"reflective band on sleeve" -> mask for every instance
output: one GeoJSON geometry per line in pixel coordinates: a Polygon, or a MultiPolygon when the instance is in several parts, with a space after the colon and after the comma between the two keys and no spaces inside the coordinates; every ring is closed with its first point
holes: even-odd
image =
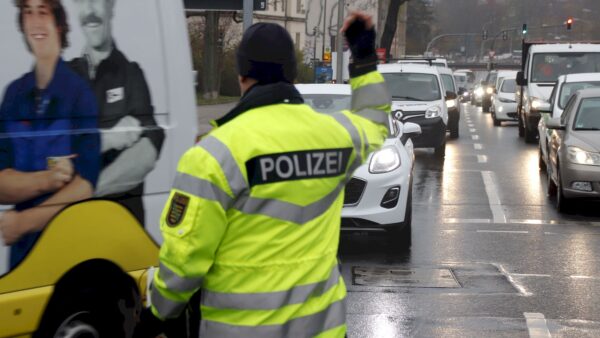
{"type": "Polygon", "coordinates": [[[316,336],[323,332],[327,331],[345,324],[346,320],[346,310],[345,299],[330,304],[328,308],[323,311],[310,315],[293,319],[283,324],[278,325],[243,326],[205,320],[207,319],[203,319],[200,327],[200,337],[228,338],[230,337],[259,338],[304,337],[311,337],[316,336]]]}
{"type": "Polygon", "coordinates": [[[178,172],[174,181],[173,188],[197,197],[219,202],[224,210],[228,210],[234,200],[223,190],[211,182],[188,174],[178,172]]]}
{"type": "Polygon", "coordinates": [[[390,114],[387,114],[385,111],[373,109],[361,109],[363,110],[356,111],[355,114],[374,122],[382,125],[388,128],[390,121],[390,114]]]}
{"type": "Polygon", "coordinates": [[[205,290],[202,291],[202,305],[205,306],[223,309],[256,310],[275,310],[288,305],[304,303],[313,297],[317,297],[322,295],[339,283],[340,275],[337,264],[332,270],[328,279],[320,282],[304,285],[297,286],[289,290],[276,292],[254,293],[222,293],[205,290]]]}
{"type": "Polygon", "coordinates": [[[158,313],[161,318],[165,319],[178,317],[184,310],[188,302],[181,302],[169,299],[163,296],[159,291],[154,288],[152,291],[151,296],[152,307],[154,307],[158,313]]]}
{"type": "Polygon", "coordinates": [[[362,151],[362,143],[359,132],[348,117],[341,113],[336,113],[331,116],[345,128],[350,135],[355,149],[356,157],[360,163],[362,161],[362,155],[361,157],[362,151]]]}
{"type": "Polygon", "coordinates": [[[203,148],[215,158],[220,165],[224,173],[228,180],[234,196],[237,196],[248,187],[247,183],[240,169],[231,152],[227,146],[219,140],[213,136],[207,136],[206,138],[202,139],[198,145],[203,148]]]}
{"type": "Polygon", "coordinates": [[[368,108],[371,108],[383,105],[389,105],[391,102],[391,97],[388,91],[387,85],[383,81],[378,83],[374,83],[363,86],[352,91],[352,103],[351,107],[352,111],[356,111],[368,108]]]}
{"type": "Polygon", "coordinates": [[[187,292],[191,292],[196,290],[202,285],[203,278],[199,277],[196,278],[182,277],[178,275],[160,262],[158,276],[165,284],[167,289],[174,292],[180,293],[187,292]]]}

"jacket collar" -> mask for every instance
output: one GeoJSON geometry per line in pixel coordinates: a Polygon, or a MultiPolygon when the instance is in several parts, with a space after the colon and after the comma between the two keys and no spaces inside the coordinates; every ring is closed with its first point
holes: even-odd
{"type": "Polygon", "coordinates": [[[238,104],[231,111],[221,118],[214,121],[217,126],[221,126],[232,120],[236,117],[249,110],[265,106],[284,103],[291,104],[303,104],[304,100],[293,84],[282,82],[264,85],[254,85],[244,94],[238,104]]]}
{"type": "MultiPolygon", "coordinates": [[[[69,71],[69,68],[65,62],[59,57],[53,73],[52,78],[45,89],[41,90],[41,93],[51,95],[60,94],[63,90],[61,82],[65,73],[69,71]]],[[[35,65],[33,70],[25,75],[24,80],[24,92],[34,96],[38,91],[36,82],[35,69],[35,65]]]]}

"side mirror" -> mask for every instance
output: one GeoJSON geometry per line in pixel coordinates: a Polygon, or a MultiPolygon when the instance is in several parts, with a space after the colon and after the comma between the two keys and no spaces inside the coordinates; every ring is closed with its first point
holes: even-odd
{"type": "Polygon", "coordinates": [[[449,91],[447,91],[446,94],[446,100],[453,100],[457,99],[457,97],[456,93],[449,91]]]}
{"type": "Polygon", "coordinates": [[[516,81],[517,85],[522,86],[528,85],[527,84],[527,79],[524,78],[524,74],[523,71],[519,71],[517,74],[516,81]]]}
{"type": "Polygon", "coordinates": [[[462,87],[460,87],[458,91],[458,95],[460,96],[464,95],[464,94],[466,91],[466,89],[462,87]]]}
{"type": "Polygon", "coordinates": [[[404,122],[403,132],[403,136],[411,137],[415,137],[416,136],[421,135],[422,131],[420,126],[416,123],[406,122],[405,124],[404,122]]]}
{"type": "Polygon", "coordinates": [[[536,110],[541,113],[551,113],[552,111],[552,107],[550,103],[546,101],[542,101],[544,102],[539,102],[535,105],[537,105],[536,110]]]}
{"type": "Polygon", "coordinates": [[[493,91],[494,94],[498,94],[498,89],[496,88],[494,88],[493,91]]]}
{"type": "Polygon", "coordinates": [[[403,113],[402,110],[396,110],[398,111],[394,111],[393,114],[394,119],[401,122],[403,117],[403,113]]]}
{"type": "Polygon", "coordinates": [[[553,130],[564,130],[566,129],[564,125],[561,124],[560,119],[561,118],[551,118],[553,119],[549,119],[546,124],[547,128],[553,130]]]}

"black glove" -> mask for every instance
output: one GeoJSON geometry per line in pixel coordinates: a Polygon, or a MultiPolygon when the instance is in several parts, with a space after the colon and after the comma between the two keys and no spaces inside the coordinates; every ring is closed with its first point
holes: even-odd
{"type": "Polygon", "coordinates": [[[375,42],[376,36],[374,28],[367,29],[364,21],[357,19],[351,24],[345,32],[345,36],[347,40],[352,53],[353,61],[349,68],[351,77],[359,76],[375,70],[377,69],[377,56],[375,50],[375,42]]]}
{"type": "Polygon", "coordinates": [[[143,308],[140,318],[140,321],[136,327],[135,331],[134,338],[154,338],[165,332],[165,324],[166,323],[155,317],[150,308],[143,308]]]}

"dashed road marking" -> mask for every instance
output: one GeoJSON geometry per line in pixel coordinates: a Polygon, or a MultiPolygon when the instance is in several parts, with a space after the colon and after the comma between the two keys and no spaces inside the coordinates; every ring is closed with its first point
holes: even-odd
{"type": "Polygon", "coordinates": [[[547,338],[551,337],[550,333],[548,329],[546,319],[542,313],[531,313],[525,312],[524,315],[526,319],[528,329],[530,338],[547,338]]]}
{"type": "Polygon", "coordinates": [[[471,128],[470,131],[471,133],[475,133],[477,130],[475,128],[471,128]]]}
{"type": "Polygon", "coordinates": [[[446,224],[482,224],[491,223],[491,219],[470,219],[450,218],[446,218],[442,221],[446,224]]]}
{"type": "MultiPolygon", "coordinates": [[[[562,220],[564,221],[554,220],[545,220],[523,219],[508,219],[507,222],[496,223],[491,219],[474,219],[452,218],[444,218],[443,222],[447,224],[504,224],[527,225],[569,225],[592,226],[596,227],[600,226],[599,222],[574,221],[562,220]]],[[[545,232],[544,235],[562,235],[562,234],[551,232],[545,232]]]]}
{"type": "Polygon", "coordinates": [[[476,143],[473,145],[475,150],[481,150],[483,149],[483,145],[478,143],[476,143]]]}
{"type": "Polygon", "coordinates": [[[498,189],[494,180],[493,172],[489,171],[483,171],[481,172],[485,187],[485,188],[493,218],[494,223],[507,223],[507,219],[503,209],[501,203],[498,193],[498,189]]]}
{"type": "Polygon", "coordinates": [[[477,155],[478,163],[487,163],[488,161],[488,157],[485,155],[477,155]]]}
{"type": "Polygon", "coordinates": [[[529,231],[520,231],[502,230],[478,230],[475,232],[480,233],[499,233],[516,234],[529,234],[529,231]]]}
{"type": "Polygon", "coordinates": [[[471,136],[473,140],[479,140],[479,135],[473,135],[471,136]]]}

